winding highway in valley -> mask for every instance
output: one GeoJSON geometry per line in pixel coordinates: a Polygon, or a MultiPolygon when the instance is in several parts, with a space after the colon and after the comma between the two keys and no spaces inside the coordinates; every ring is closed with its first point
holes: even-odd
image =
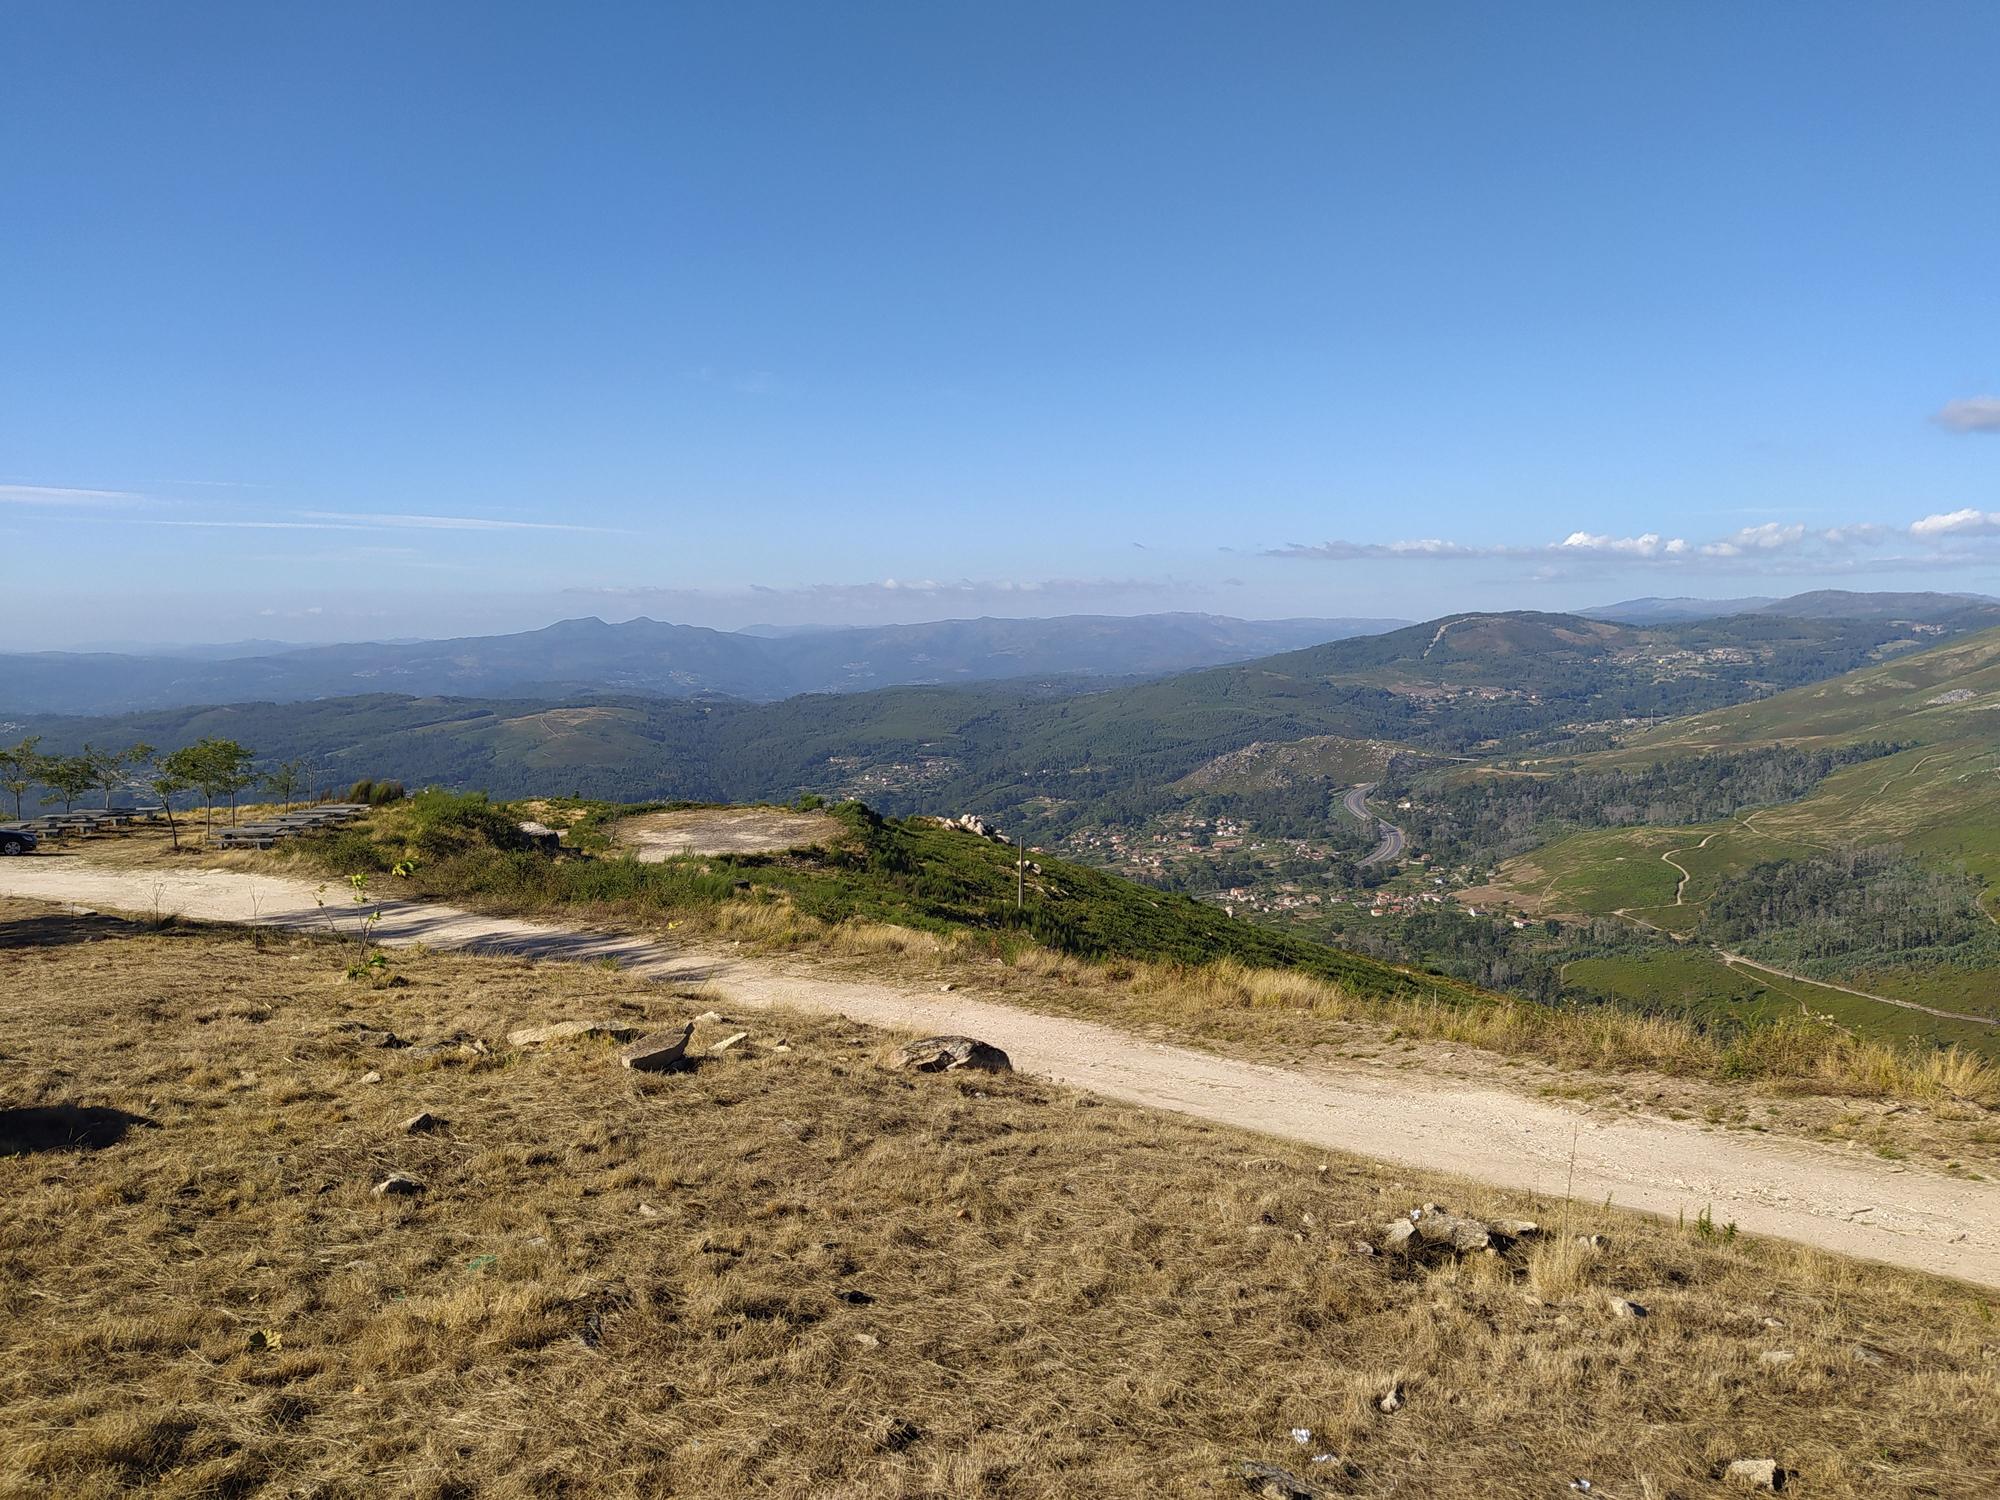
{"type": "Polygon", "coordinates": [[[1372,866],[1394,860],[1401,856],[1407,844],[1406,834],[1399,827],[1377,817],[1366,805],[1367,796],[1374,788],[1374,782],[1352,787],[1343,798],[1343,808],[1364,826],[1373,825],[1381,829],[1381,841],[1371,853],[1356,863],[1358,867],[1372,866]]]}

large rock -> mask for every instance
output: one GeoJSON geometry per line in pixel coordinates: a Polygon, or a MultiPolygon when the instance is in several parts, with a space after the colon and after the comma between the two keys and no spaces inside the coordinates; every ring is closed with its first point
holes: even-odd
{"type": "Polygon", "coordinates": [[[644,1037],[621,1050],[620,1059],[625,1067],[642,1071],[671,1071],[685,1064],[686,1050],[694,1030],[694,1023],[690,1021],[676,1034],[660,1033],[644,1037]]]}
{"type": "Polygon", "coordinates": [[[1426,1243],[1448,1248],[1459,1255],[1487,1248],[1493,1242],[1489,1226],[1479,1221],[1454,1215],[1442,1209],[1434,1209],[1424,1213],[1415,1222],[1416,1233],[1426,1243]]]}
{"type": "Polygon", "coordinates": [[[541,1045],[587,1038],[603,1037],[623,1041],[639,1035],[638,1028],[623,1022],[595,1020],[571,1020],[540,1026],[520,1029],[509,1033],[508,1040],[511,1045],[521,1047],[541,1045]]]}
{"type": "Polygon", "coordinates": [[[888,1066],[900,1071],[941,1072],[967,1069],[997,1072],[1011,1071],[1011,1061],[1001,1049],[973,1038],[958,1036],[938,1036],[913,1042],[899,1049],[888,1061],[888,1066]]]}

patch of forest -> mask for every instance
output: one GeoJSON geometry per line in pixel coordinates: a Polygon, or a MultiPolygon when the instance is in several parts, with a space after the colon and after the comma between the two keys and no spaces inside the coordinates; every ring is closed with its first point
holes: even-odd
{"type": "Polygon", "coordinates": [[[1709,942],[1812,975],[1836,976],[1878,967],[1911,965],[2000,965],[2000,931],[1979,907],[1980,884],[1963,871],[1919,863],[1895,845],[1839,849],[1805,860],[1764,862],[1722,883],[1708,904],[1698,933],[1709,942]]]}
{"type": "Polygon", "coordinates": [[[1414,805],[1394,814],[1416,844],[1441,863],[1485,865],[1525,852],[1565,832],[1623,826],[1686,826],[1728,817],[1748,808],[1797,801],[1842,767],[1884,757],[1904,748],[1894,743],[1873,741],[1825,749],[1776,748],[1665,759],[1644,767],[1562,772],[1545,777],[1509,776],[1454,783],[1434,777],[1406,779],[1390,790],[1414,805]]]}

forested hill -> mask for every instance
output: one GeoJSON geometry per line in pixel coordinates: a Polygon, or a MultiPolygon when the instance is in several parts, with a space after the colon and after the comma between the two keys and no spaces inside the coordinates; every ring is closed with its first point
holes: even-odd
{"type": "Polygon", "coordinates": [[[1734,704],[1900,654],[1918,644],[1897,622],[1742,617],[1636,629],[1562,614],[1490,613],[1453,616],[1406,629],[1105,691],[1079,692],[1074,681],[811,695],[764,705],[629,697],[461,699],[379,695],[304,703],[178,709],[106,719],[15,719],[0,735],[44,734],[44,752],[144,740],[164,749],[210,734],[236,739],[269,758],[313,757],[331,780],[374,775],[520,795],[551,790],[630,799],[667,796],[736,800],[821,792],[859,795],[892,811],[943,807],[1003,814],[1039,831],[1138,815],[1157,806],[1168,784],[1210,759],[1248,745],[1331,735],[1372,739],[1435,754],[1463,754],[1555,736],[1574,746],[1630,729],[1630,723],[1734,704]]]}

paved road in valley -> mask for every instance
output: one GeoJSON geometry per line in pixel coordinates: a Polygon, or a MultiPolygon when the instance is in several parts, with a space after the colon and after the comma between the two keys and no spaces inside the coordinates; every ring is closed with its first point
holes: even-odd
{"type": "Polygon", "coordinates": [[[1376,784],[1360,784],[1348,791],[1343,798],[1343,806],[1349,814],[1365,825],[1376,825],[1382,830],[1381,842],[1369,855],[1357,862],[1357,867],[1367,867],[1399,858],[1407,844],[1405,833],[1399,827],[1377,817],[1366,807],[1366,798],[1376,784]]]}

